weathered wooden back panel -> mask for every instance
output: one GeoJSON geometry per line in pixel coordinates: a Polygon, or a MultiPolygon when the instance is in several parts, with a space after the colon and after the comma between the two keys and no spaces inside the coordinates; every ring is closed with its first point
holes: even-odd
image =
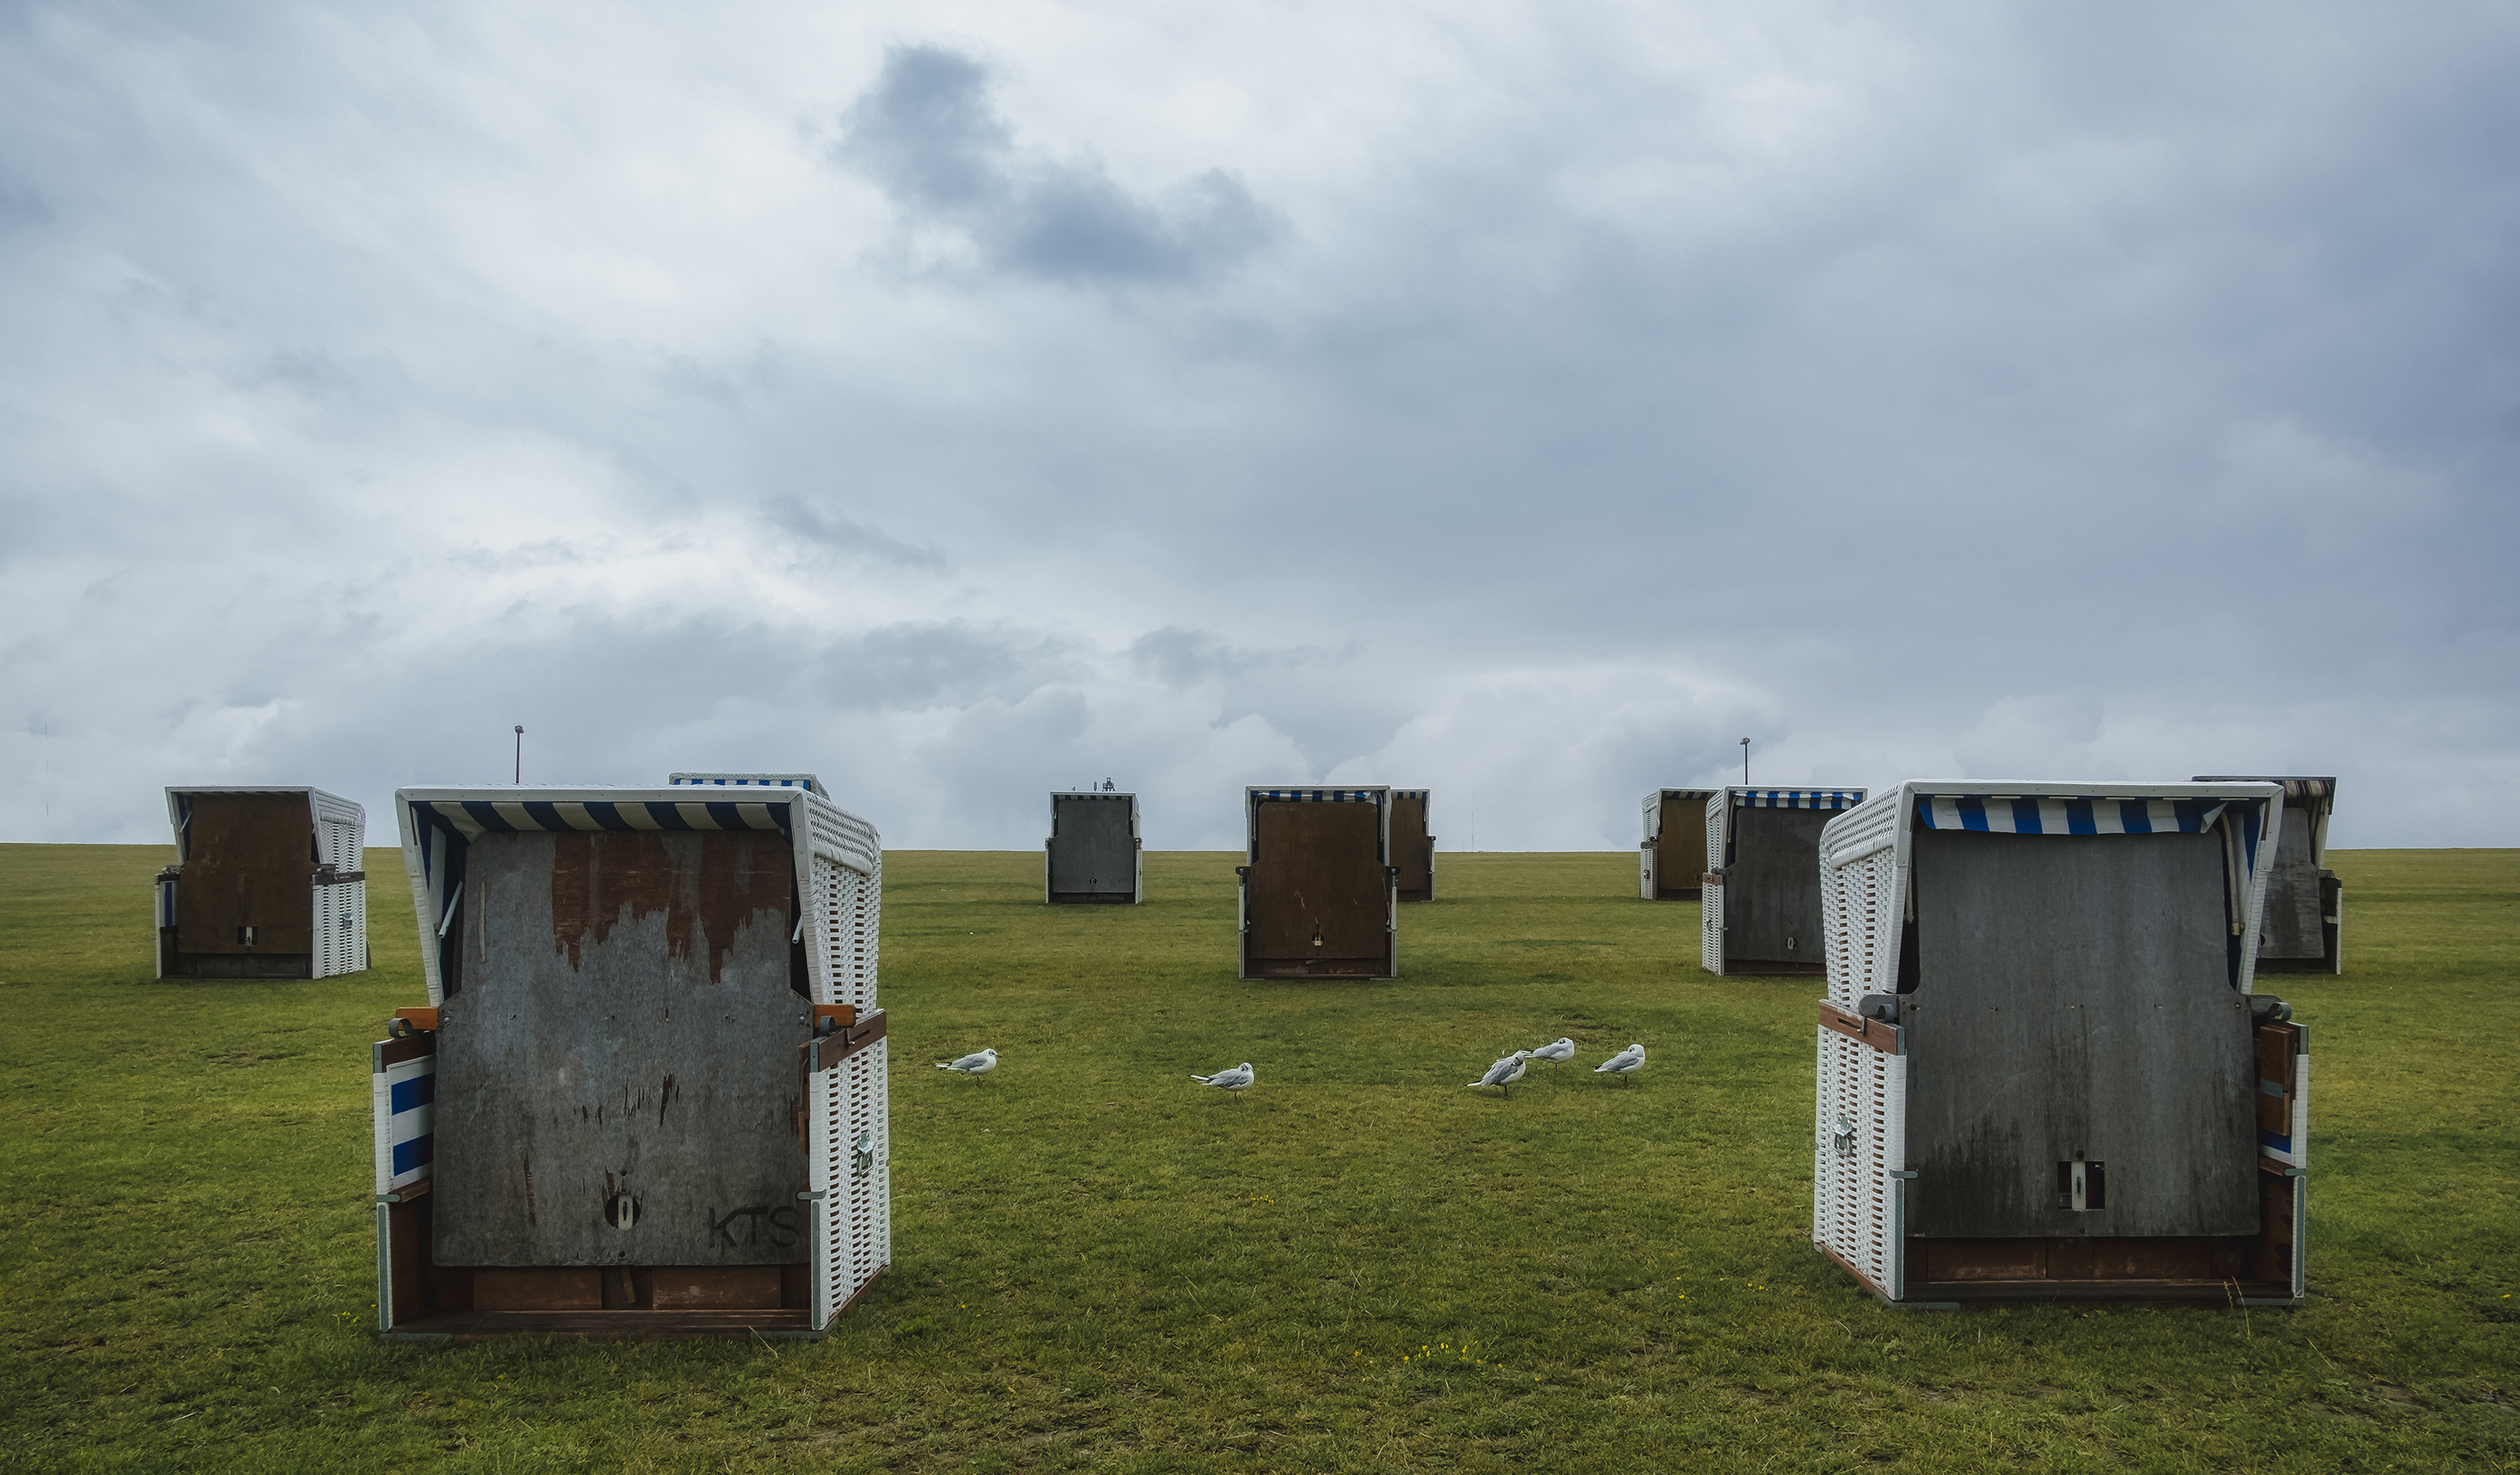
{"type": "Polygon", "coordinates": [[[1052,900],[1133,900],[1136,891],[1137,844],[1130,826],[1131,800],[1085,795],[1054,794],[1053,833],[1049,848],[1049,893],[1052,900]]]}
{"type": "Polygon", "coordinates": [[[1705,798],[1665,798],[1661,804],[1654,877],[1657,896],[1679,899],[1695,898],[1702,894],[1702,875],[1709,868],[1707,859],[1705,798]]]}
{"type": "Polygon", "coordinates": [[[2322,959],[2326,953],[2319,869],[2313,855],[2312,827],[2316,822],[2307,811],[2295,805],[2284,812],[2275,858],[2268,881],[2263,932],[2258,957],[2272,960],[2322,959]]]}
{"type": "Polygon", "coordinates": [[[1254,852],[1246,880],[1247,956],[1250,972],[1266,976],[1372,976],[1383,971],[1390,949],[1388,880],[1380,853],[1379,815],[1373,804],[1339,802],[1273,802],[1258,804],[1254,817],[1254,852]]]}
{"type": "Polygon", "coordinates": [[[310,798],[304,793],[204,794],[191,798],[184,866],[177,896],[178,952],[191,954],[307,955],[312,951],[314,830],[310,798]],[[255,928],[250,946],[241,939],[240,928],[255,928]]]}
{"type": "Polygon", "coordinates": [[[1824,964],[1818,849],[1820,834],[1835,811],[1743,806],[1731,812],[1732,854],[1722,893],[1727,960],[1820,965],[1824,964]]]}
{"type": "Polygon", "coordinates": [[[2258,1231],[2254,1057],[2247,1001],[2228,982],[2223,843],[2216,833],[2067,837],[1919,830],[1912,855],[1918,985],[1903,1004],[1909,1052],[1909,1233],[1921,1236],[2143,1236],[2246,1234],[2258,1231]],[[2057,1165],[2079,1154],[2105,1164],[2105,1209],[2080,1213],[2057,1205],[2057,1165]]]}
{"type": "Polygon", "coordinates": [[[1417,794],[1393,794],[1390,827],[1391,865],[1398,869],[1397,893],[1400,901],[1425,901],[1433,899],[1433,838],[1428,831],[1427,799],[1417,794]]]}
{"type": "Polygon", "coordinates": [[[462,990],[448,1000],[438,1038],[436,1262],[454,1266],[758,1265],[805,1260],[805,1217],[795,1195],[808,1184],[800,1128],[805,1001],[793,987],[794,868],[790,842],[774,832],[569,832],[485,834],[471,845],[460,921],[466,964],[462,990]]]}

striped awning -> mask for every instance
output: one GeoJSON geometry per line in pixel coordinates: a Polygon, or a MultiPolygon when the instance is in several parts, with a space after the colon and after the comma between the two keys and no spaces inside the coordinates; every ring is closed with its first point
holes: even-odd
{"type": "Polygon", "coordinates": [[[472,840],[482,834],[544,831],[765,831],[788,833],[788,803],[752,801],[439,800],[410,800],[414,817],[432,821],[472,840]]]}
{"type": "Polygon", "coordinates": [[[668,786],[693,786],[799,788],[828,797],[830,793],[813,775],[683,773],[669,775],[668,786]]]}
{"type": "Polygon", "coordinates": [[[1917,824],[1924,828],[2020,834],[2108,834],[2199,833],[2213,827],[2229,801],[2222,799],[2169,798],[1950,796],[1918,795],[1916,799],[1917,824]]]}
{"type": "Polygon", "coordinates": [[[1254,789],[1250,791],[1254,800],[1375,802],[1380,796],[1379,791],[1372,789],[1308,788],[1288,788],[1284,789],[1254,789]]]}
{"type": "Polygon", "coordinates": [[[1867,795],[1864,789],[1808,789],[1779,788],[1767,790],[1732,789],[1735,804],[1746,807],[1767,807],[1822,810],[1849,809],[1861,804],[1867,795]]]}

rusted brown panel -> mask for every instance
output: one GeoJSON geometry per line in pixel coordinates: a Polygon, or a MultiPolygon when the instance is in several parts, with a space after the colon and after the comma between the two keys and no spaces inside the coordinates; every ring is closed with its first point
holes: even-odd
{"type": "Polygon", "coordinates": [[[2069,1236],[1957,1238],[1917,1236],[1907,1240],[1908,1265],[1912,1268],[1912,1292],[1928,1285],[1955,1287],[1989,1282],[2096,1285],[2117,1282],[2154,1288],[2177,1282],[2211,1284],[2253,1275],[2249,1265],[2259,1246],[2255,1236],[2069,1236]]]}
{"type": "Polygon", "coordinates": [[[1655,884],[1658,898],[1688,899],[1701,896],[1701,875],[1707,869],[1705,798],[1666,798],[1662,801],[1656,844],[1655,884]]]}
{"type": "Polygon", "coordinates": [[[2031,1279],[2047,1277],[2047,1240],[2038,1238],[1993,1238],[1985,1239],[1910,1239],[1908,1262],[1926,1280],[1953,1281],[1979,1279],[2031,1279]]]}
{"type": "Polygon", "coordinates": [[[767,1310],[781,1307],[786,1267],[774,1264],[747,1266],[652,1267],[652,1306],[658,1310],[767,1310]]]}
{"type": "Polygon", "coordinates": [[[416,1034],[379,1042],[380,1052],[375,1062],[387,1067],[430,1054],[434,1050],[434,1037],[430,1034],[416,1034]]]}
{"type": "Polygon", "coordinates": [[[2264,1229],[2251,1250],[2248,1273],[2258,1278],[2290,1282],[2297,1232],[2295,1181],[2276,1164],[2277,1171],[2263,1171],[2259,1177],[2264,1229]]]}
{"type": "Polygon", "coordinates": [[[2129,1280],[2193,1279],[2217,1277],[2216,1240],[2210,1237],[2183,1237],[2121,1238],[2083,1241],[2093,1246],[2091,1278],[2129,1280]]]}
{"type": "Polygon", "coordinates": [[[387,1281],[391,1298],[390,1319],[398,1322],[432,1314],[437,1310],[428,1293],[426,1271],[429,1204],[425,1200],[387,1204],[385,1208],[387,1240],[387,1281]]]}
{"type": "Polygon", "coordinates": [[[530,1266],[474,1268],[472,1304],[476,1311],[495,1312],[597,1310],[605,1306],[601,1271],[594,1267],[530,1266]]]}
{"type": "Polygon", "coordinates": [[[807,1177],[794,1127],[805,1090],[796,1062],[810,1006],[790,990],[791,843],[774,832],[491,833],[472,842],[459,925],[468,984],[440,1012],[436,1114],[437,1258],[446,1264],[490,1266],[738,1265],[787,1262],[802,1251],[804,1220],[793,1199],[807,1177]]]}
{"type": "Polygon", "coordinates": [[[1269,802],[1256,808],[1254,852],[1246,880],[1249,970],[1261,976],[1379,976],[1387,972],[1391,933],[1389,885],[1380,851],[1379,818],[1372,804],[1340,802],[1269,802]]]}
{"type": "Polygon", "coordinates": [[[1392,796],[1390,829],[1391,864],[1399,870],[1396,884],[1399,901],[1427,901],[1433,898],[1433,838],[1428,830],[1426,799],[1416,794],[1392,796]]]}
{"type": "Polygon", "coordinates": [[[2289,1137],[2291,1131],[2297,1047],[2300,1027],[2289,1022],[2261,1022],[2257,1035],[2257,1122],[2261,1131],[2289,1137]],[[2277,1089],[2274,1093],[2268,1092],[2269,1085],[2277,1089]]]}
{"type": "Polygon", "coordinates": [[[178,953],[216,955],[311,955],[313,944],[314,830],[310,796],[302,793],[208,794],[192,796],[185,835],[185,860],[177,892],[178,953]],[[238,929],[253,928],[253,943],[243,943],[238,929]]]}
{"type": "Polygon", "coordinates": [[[401,1332],[445,1337],[458,1346],[515,1339],[538,1339],[562,1341],[752,1340],[765,1335],[796,1335],[809,1332],[808,1312],[800,1309],[742,1310],[615,1310],[475,1312],[441,1316],[397,1328],[401,1332]]]}

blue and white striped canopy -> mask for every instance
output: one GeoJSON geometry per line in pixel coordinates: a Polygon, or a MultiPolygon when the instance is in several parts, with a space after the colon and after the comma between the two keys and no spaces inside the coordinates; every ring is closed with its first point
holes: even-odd
{"type": "Polygon", "coordinates": [[[414,800],[409,801],[416,818],[430,820],[470,840],[482,834],[544,831],[766,831],[789,833],[788,802],[588,800],[414,800]]]}
{"type": "Polygon", "coordinates": [[[1282,789],[1251,789],[1251,797],[1256,800],[1326,801],[1375,802],[1380,796],[1379,791],[1372,789],[1303,788],[1282,789]]]}
{"type": "Polygon", "coordinates": [[[2199,833],[2213,827],[2228,801],[2209,798],[2123,798],[1959,796],[1917,795],[1916,820],[1923,828],[2026,834],[2084,834],[2199,833]]]}
{"type": "Polygon", "coordinates": [[[829,792],[813,775],[676,773],[669,776],[668,786],[713,786],[800,788],[829,797],[829,792]]]}
{"type": "Polygon", "coordinates": [[[1867,792],[1862,789],[1736,789],[1732,790],[1736,804],[1746,807],[1766,807],[1833,810],[1853,808],[1864,801],[1867,792]]]}

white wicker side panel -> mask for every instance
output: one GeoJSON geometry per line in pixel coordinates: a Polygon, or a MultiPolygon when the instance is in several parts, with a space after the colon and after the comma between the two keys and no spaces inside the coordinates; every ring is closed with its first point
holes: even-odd
{"type": "Polygon", "coordinates": [[[879,838],[872,827],[824,801],[806,802],[813,872],[814,931],[818,940],[817,1004],[854,1006],[862,1014],[877,1009],[881,855],[879,838]]]}
{"type": "Polygon", "coordinates": [[[888,1041],[879,1041],[816,1075],[810,1184],[817,1195],[812,1326],[821,1331],[890,1264],[888,1095],[888,1041]]]}
{"type": "Polygon", "coordinates": [[[1822,897],[1829,1002],[1852,1013],[1863,995],[1894,993],[1896,987],[1902,897],[1894,851],[1886,847],[1849,864],[1822,868],[1822,897]]]}
{"type": "MultiPolygon", "coordinates": [[[[1705,881],[1701,893],[1702,947],[1701,964],[1707,971],[1720,975],[1725,973],[1723,884],[1719,881],[1705,881]]],[[[1706,802],[1706,849],[1708,873],[1718,875],[1724,872],[1726,827],[1731,805],[1729,793],[1718,792],[1706,802]]]]}
{"type": "Polygon", "coordinates": [[[1815,1240],[1851,1268],[1876,1291],[1894,1300],[1901,1295],[1903,1245],[1897,1195],[1904,1159],[1905,1058],[1880,1051],[1837,1032],[1818,1027],[1820,1059],[1815,1150],[1815,1240]]]}
{"type": "Polygon", "coordinates": [[[1824,831],[1821,850],[1822,901],[1829,1002],[1852,1013],[1863,995],[1895,993],[1905,907],[1904,877],[1899,868],[1895,828],[1904,812],[1895,792],[1886,804],[1878,799],[1832,821],[1824,831]]]}

